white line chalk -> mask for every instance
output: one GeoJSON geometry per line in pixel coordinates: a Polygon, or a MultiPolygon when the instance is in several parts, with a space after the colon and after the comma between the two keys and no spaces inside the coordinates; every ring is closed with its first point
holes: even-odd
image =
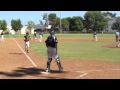
{"type": "Polygon", "coordinates": [[[26,53],[21,47],[18,43],[19,42],[15,41],[15,39],[11,36],[13,40],[18,46],[25,55],[34,66],[37,67],[37,66],[33,61],[26,53]]]}
{"type": "Polygon", "coordinates": [[[83,73],[83,74],[75,78],[78,79],[88,74],[89,73],[83,73]]]}

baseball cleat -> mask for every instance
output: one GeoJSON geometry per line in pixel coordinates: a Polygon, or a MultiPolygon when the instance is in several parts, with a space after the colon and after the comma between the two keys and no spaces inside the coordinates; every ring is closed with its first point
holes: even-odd
{"type": "Polygon", "coordinates": [[[50,68],[49,70],[47,67],[46,72],[50,72],[50,68]]]}
{"type": "Polygon", "coordinates": [[[62,66],[59,70],[61,73],[63,70],[62,66]]]}

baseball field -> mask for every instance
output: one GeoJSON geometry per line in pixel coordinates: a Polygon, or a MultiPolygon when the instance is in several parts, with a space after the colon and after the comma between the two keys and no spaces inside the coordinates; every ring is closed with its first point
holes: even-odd
{"type": "MultiPolygon", "coordinates": [[[[35,40],[33,39],[33,35],[29,35],[31,36],[30,47],[29,53],[26,53],[25,50],[24,39],[24,35],[18,34],[14,35],[4,35],[5,40],[4,42],[0,42],[0,79],[119,79],[120,77],[120,48],[116,48],[117,43],[115,40],[115,35],[113,34],[98,34],[98,41],[96,42],[93,41],[93,35],[91,34],[56,34],[56,35],[58,39],[58,54],[60,58],[62,66],[64,69],[64,71],[59,73],[57,65],[54,59],[51,63],[51,73],[45,73],[47,58],[47,54],[46,50],[45,41],[47,37],[50,34],[45,34],[44,33],[42,42],[39,42],[39,40],[35,40]]],[[[37,37],[39,37],[38,34],[37,37]]]]}

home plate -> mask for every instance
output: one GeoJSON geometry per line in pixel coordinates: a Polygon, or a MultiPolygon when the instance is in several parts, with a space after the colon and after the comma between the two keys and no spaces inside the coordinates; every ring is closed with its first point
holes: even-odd
{"type": "Polygon", "coordinates": [[[43,74],[50,74],[50,72],[40,72],[43,74]]]}
{"type": "Polygon", "coordinates": [[[24,68],[37,68],[34,66],[27,66],[24,68]]]}

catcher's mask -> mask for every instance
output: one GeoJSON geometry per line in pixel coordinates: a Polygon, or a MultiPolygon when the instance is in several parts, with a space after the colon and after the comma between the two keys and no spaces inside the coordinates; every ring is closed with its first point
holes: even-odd
{"type": "Polygon", "coordinates": [[[51,35],[54,35],[55,33],[54,29],[53,31],[52,29],[50,32],[51,35]]]}

